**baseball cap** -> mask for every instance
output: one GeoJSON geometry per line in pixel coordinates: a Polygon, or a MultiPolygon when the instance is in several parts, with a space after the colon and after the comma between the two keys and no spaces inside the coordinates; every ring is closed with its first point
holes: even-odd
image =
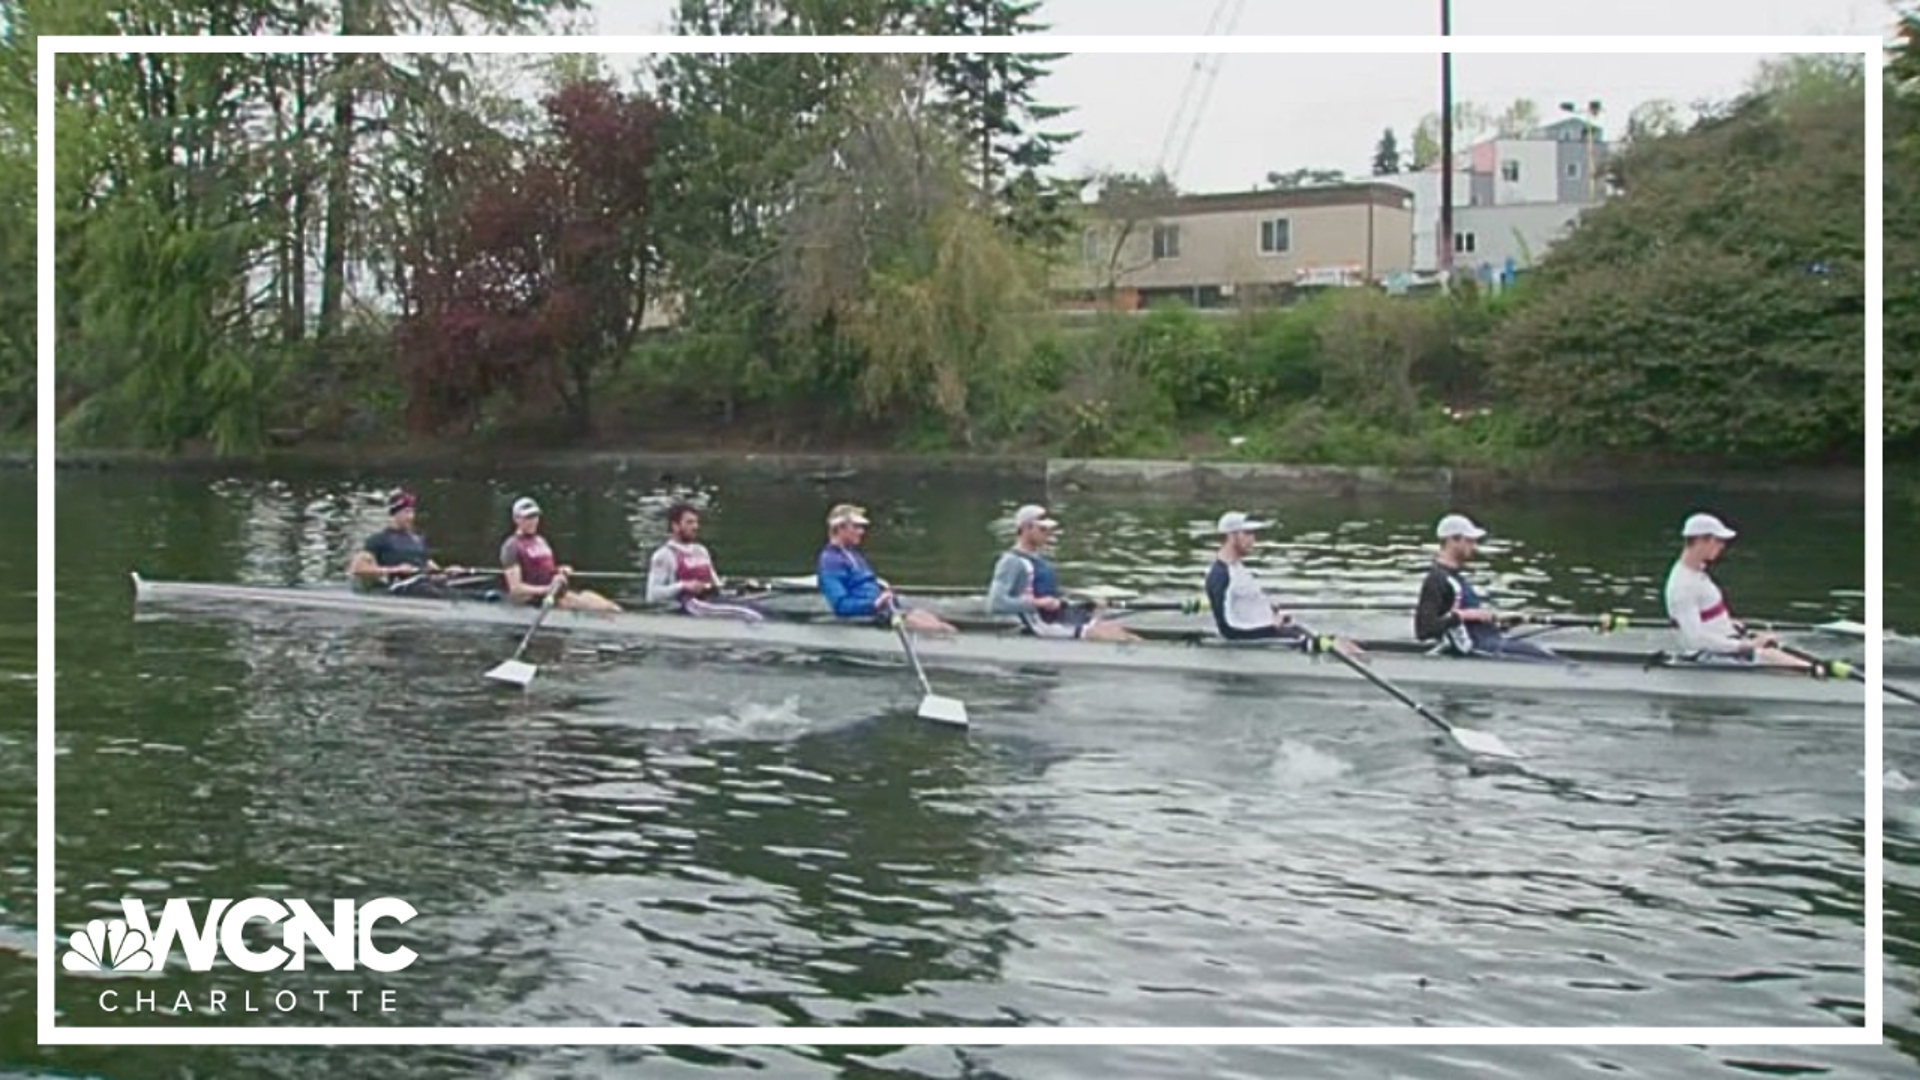
{"type": "Polygon", "coordinates": [[[865,515],[864,508],[851,504],[840,504],[833,507],[828,516],[828,523],[830,527],[848,523],[862,525],[871,524],[865,515]]]}
{"type": "Polygon", "coordinates": [[[1217,524],[1217,532],[1224,534],[1239,532],[1248,532],[1271,527],[1273,522],[1252,520],[1244,512],[1232,511],[1222,515],[1217,524]]]}
{"type": "Polygon", "coordinates": [[[537,516],[541,516],[541,509],[537,502],[529,497],[522,497],[513,504],[511,512],[515,519],[537,516]]]}
{"type": "Polygon", "coordinates": [[[1686,520],[1681,531],[1683,538],[1690,539],[1703,536],[1710,536],[1723,540],[1731,540],[1738,534],[1729,528],[1716,516],[1705,513],[1695,513],[1686,520]]]}
{"type": "Polygon", "coordinates": [[[1459,537],[1477,540],[1487,535],[1486,530],[1479,527],[1466,516],[1458,514],[1449,514],[1441,519],[1436,528],[1436,536],[1442,540],[1459,537]]]}
{"type": "Polygon", "coordinates": [[[1047,516],[1047,510],[1042,506],[1030,504],[1019,507],[1014,516],[1014,526],[1016,530],[1023,529],[1035,524],[1048,529],[1057,528],[1059,523],[1047,516]]]}
{"type": "Polygon", "coordinates": [[[389,494],[387,501],[387,509],[390,515],[398,513],[404,509],[417,507],[417,497],[411,492],[401,489],[397,489],[389,494]]]}

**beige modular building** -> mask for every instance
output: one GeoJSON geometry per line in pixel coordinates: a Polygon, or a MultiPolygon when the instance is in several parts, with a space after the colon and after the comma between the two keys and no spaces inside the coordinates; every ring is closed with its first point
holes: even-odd
{"type": "Polygon", "coordinates": [[[1150,205],[1092,202],[1078,248],[1067,252],[1052,272],[1051,287],[1062,306],[1113,305],[1128,308],[1176,299],[1200,308],[1275,301],[1295,288],[1373,283],[1413,268],[1414,196],[1402,187],[1384,183],[1361,183],[1299,189],[1176,196],[1150,205]]]}

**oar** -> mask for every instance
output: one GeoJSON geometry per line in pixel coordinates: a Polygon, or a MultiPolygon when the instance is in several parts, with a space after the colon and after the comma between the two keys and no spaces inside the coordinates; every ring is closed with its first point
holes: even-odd
{"type": "Polygon", "coordinates": [[[547,615],[555,606],[559,581],[556,581],[542,600],[540,610],[520,642],[512,657],[485,673],[485,677],[492,680],[510,683],[525,689],[532,681],[537,671],[537,667],[520,659],[535,633],[547,615]]]}
{"type": "Polygon", "coordinates": [[[1337,648],[1328,648],[1326,652],[1411,709],[1452,738],[1457,745],[1471,754],[1487,757],[1517,759],[1523,756],[1508,746],[1496,735],[1451,724],[1415,700],[1389,681],[1337,648]]]}
{"type": "Polygon", "coordinates": [[[916,653],[903,615],[896,606],[893,610],[891,621],[924,693],[917,714],[923,719],[963,727],[970,725],[965,704],[959,699],[941,696],[934,693],[916,653]]]}
{"type": "MultiPolygon", "coordinates": [[[[1822,658],[1791,646],[1779,645],[1780,651],[1811,664],[1832,677],[1840,677],[1863,683],[1867,682],[1865,672],[1851,662],[1822,658]]],[[[1912,703],[1920,704],[1920,694],[1883,681],[1883,691],[1912,703]]]]}

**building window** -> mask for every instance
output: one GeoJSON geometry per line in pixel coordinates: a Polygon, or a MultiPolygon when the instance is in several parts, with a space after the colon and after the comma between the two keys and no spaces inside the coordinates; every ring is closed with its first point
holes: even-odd
{"type": "Polygon", "coordinates": [[[1266,219],[1260,223],[1259,251],[1263,254],[1284,254],[1291,250],[1290,219],[1284,218],[1266,219]]]}
{"type": "Polygon", "coordinates": [[[1456,254],[1471,254],[1476,252],[1476,235],[1472,232],[1454,233],[1453,249],[1456,254]]]}
{"type": "Polygon", "coordinates": [[[1568,162],[1566,169],[1566,176],[1569,178],[1579,178],[1581,170],[1579,162],[1568,162]]]}
{"type": "Polygon", "coordinates": [[[1083,259],[1090,264],[1104,263],[1106,255],[1104,239],[1099,230],[1087,229],[1082,234],[1083,259]]]}
{"type": "Polygon", "coordinates": [[[1501,174],[1503,179],[1508,182],[1518,182],[1520,178],[1520,171],[1519,162],[1512,160],[1504,160],[1501,164],[1501,174]]]}
{"type": "Polygon", "coordinates": [[[1153,228],[1152,237],[1152,251],[1154,260],[1167,260],[1180,258],[1180,231],[1178,225],[1158,225],[1153,228]]]}

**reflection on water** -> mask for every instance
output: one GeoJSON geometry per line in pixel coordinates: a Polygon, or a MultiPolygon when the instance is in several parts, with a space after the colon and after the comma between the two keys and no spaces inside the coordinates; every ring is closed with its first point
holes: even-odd
{"type": "MultiPolygon", "coordinates": [[[[279,611],[129,620],[126,575],[270,582],[335,578],[395,477],[349,476],[205,481],[102,475],[61,480],[59,920],[69,926],[134,895],[405,896],[423,915],[390,935],[424,959],[400,974],[170,972],[173,988],[393,988],[398,1014],[263,1015],[249,1022],[361,1024],[1852,1025],[1862,1020],[1861,732],[1830,711],[1479,695],[1436,705],[1527,749],[1525,769],[1484,774],[1439,751],[1426,725],[1365,685],[1002,670],[941,674],[942,691],[965,697],[977,726],[964,736],[914,722],[915,687],[898,666],[761,652],[541,643],[541,680],[520,696],[477,677],[516,644],[512,628],[364,625],[279,611]]],[[[1805,1071],[1864,1077],[1903,1072],[1920,1053],[1905,1049],[1286,1049],[737,1049],[176,1050],[23,1052],[21,1059],[117,1077],[225,1074],[527,1077],[752,1070],[774,1076],[1272,1076],[1558,1076],[1598,1069],[1654,1077],[1805,1071]]],[[[852,489],[585,474],[554,483],[420,479],[424,525],[447,561],[487,562],[515,495],[540,498],[562,558],[584,568],[636,568],[653,544],[668,488],[690,482],[708,501],[706,537],[732,575],[806,573],[828,503],[852,495],[875,512],[874,560],[896,581],[978,584],[1004,540],[989,525],[1041,493],[880,482],[852,489]]],[[[1464,507],[1498,533],[1483,579],[1514,602],[1654,609],[1689,495],[1643,493],[1464,507]]],[[[1294,595],[1410,599],[1440,506],[1372,498],[1239,507],[1284,521],[1262,573],[1294,595]]],[[[1757,611],[1857,617],[1863,562],[1859,508],[1744,495],[1721,506],[1751,540],[1723,569],[1729,590],[1757,611]]],[[[1186,593],[1210,556],[1216,506],[1059,500],[1064,576],[1186,593]]],[[[1889,933],[1889,1019],[1911,1015],[1920,939],[1893,909],[1913,893],[1920,854],[1889,800],[1889,933]]],[[[9,845],[0,913],[31,926],[30,845],[9,845]]],[[[58,981],[63,1023],[136,1023],[100,1014],[85,980],[58,981]]],[[[0,999],[30,1002],[31,966],[0,951],[0,999]]],[[[1,802],[0,836],[27,836],[31,800],[1,802]]],[[[1920,763],[1889,735],[1889,762],[1920,776],[1920,763]]],[[[27,1009],[7,1009],[6,1037],[25,1044],[27,1009]]],[[[0,735],[31,745],[23,723],[0,735]]]]}

